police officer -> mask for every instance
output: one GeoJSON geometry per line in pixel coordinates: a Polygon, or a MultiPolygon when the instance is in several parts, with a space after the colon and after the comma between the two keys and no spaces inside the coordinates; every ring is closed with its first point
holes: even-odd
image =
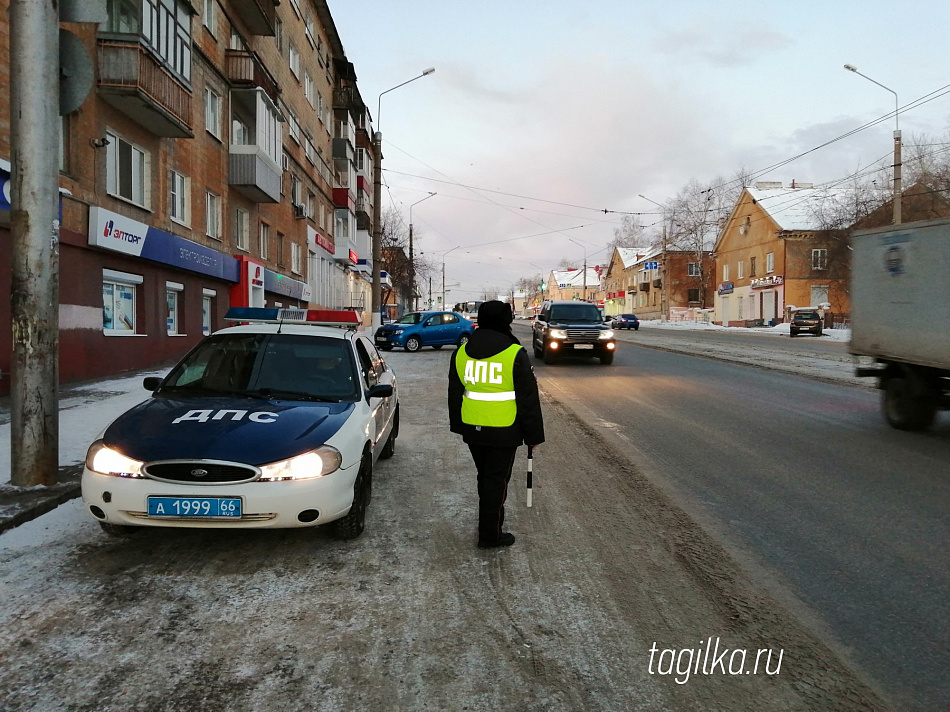
{"type": "Polygon", "coordinates": [[[479,501],[478,548],[510,547],[515,541],[514,535],[503,531],[505,499],[517,448],[523,443],[534,448],[544,441],[543,422],[537,383],[527,353],[511,331],[512,311],[509,305],[500,301],[484,301],[479,308],[477,318],[478,327],[469,341],[453,354],[449,371],[448,402],[451,431],[462,435],[471,452],[477,471],[479,501]]]}

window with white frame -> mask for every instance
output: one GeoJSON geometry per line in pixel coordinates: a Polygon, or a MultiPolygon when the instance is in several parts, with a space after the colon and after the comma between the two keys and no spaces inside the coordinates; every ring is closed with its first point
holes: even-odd
{"type": "Polygon", "coordinates": [[[276,18],[274,24],[275,38],[275,42],[278,52],[282,52],[283,48],[283,28],[282,21],[278,18],[276,18]]]}
{"type": "Polygon", "coordinates": [[[311,15],[308,13],[305,18],[304,22],[305,32],[307,39],[313,48],[316,48],[314,29],[314,21],[311,15]]]}
{"type": "Polygon", "coordinates": [[[744,260],[739,260],[737,266],[737,279],[744,279],[744,260]]]}
{"type": "Polygon", "coordinates": [[[825,270],[827,267],[827,249],[821,248],[812,250],[812,269],[817,270],[825,270]]]}
{"type": "Polygon", "coordinates": [[[324,99],[322,93],[318,91],[317,94],[317,104],[316,109],[318,118],[322,123],[326,124],[325,117],[325,104],[324,99]]]}
{"type": "Polygon", "coordinates": [[[236,27],[232,25],[231,29],[229,49],[234,50],[244,50],[246,47],[246,42],[236,27]]]}
{"type": "Polygon", "coordinates": [[[220,196],[210,191],[206,191],[205,198],[206,230],[206,235],[220,241],[221,237],[221,201],[220,196]]]}
{"type": "Polygon", "coordinates": [[[246,123],[236,116],[232,116],[232,120],[231,141],[232,145],[252,145],[252,139],[250,131],[246,123]]]}
{"type": "Polygon", "coordinates": [[[107,335],[127,335],[136,333],[136,287],[144,282],[142,276],[103,268],[102,282],[103,304],[103,332],[107,335]]]}
{"type": "Polygon", "coordinates": [[[318,207],[318,223],[321,229],[325,229],[326,227],[325,208],[322,202],[318,207]]]}
{"type": "Polygon", "coordinates": [[[291,203],[296,206],[302,205],[302,184],[300,179],[295,174],[291,174],[291,203]]]}
{"type": "Polygon", "coordinates": [[[245,210],[241,208],[237,208],[235,212],[235,225],[234,230],[235,242],[236,248],[248,252],[249,236],[249,213],[245,210]]]}
{"type": "Polygon", "coordinates": [[[215,290],[203,289],[202,306],[202,334],[208,337],[211,333],[211,329],[213,309],[213,300],[216,295],[215,290]]]}
{"type": "Polygon", "coordinates": [[[296,274],[301,273],[301,254],[300,245],[294,241],[291,245],[291,271],[296,274]]]}
{"type": "Polygon", "coordinates": [[[261,222],[259,229],[259,251],[261,259],[267,260],[268,256],[269,240],[270,227],[267,223],[261,222]]]}
{"type": "Polygon", "coordinates": [[[107,192],[143,207],[147,207],[147,193],[148,153],[142,149],[110,132],[107,132],[107,168],[106,172],[107,192]]]}
{"type": "Polygon", "coordinates": [[[289,135],[296,143],[300,144],[300,135],[299,137],[300,130],[298,118],[293,110],[288,110],[288,117],[289,135]]]}
{"type": "Polygon", "coordinates": [[[142,0],[142,34],[146,43],[176,75],[188,82],[191,77],[191,17],[192,11],[189,0],[142,0]]]}
{"type": "Polygon", "coordinates": [[[310,163],[316,165],[315,148],[313,142],[313,137],[309,133],[305,133],[304,140],[305,154],[310,163]]]}
{"type": "Polygon", "coordinates": [[[205,122],[206,130],[214,136],[220,139],[221,129],[221,96],[209,87],[206,87],[204,92],[205,102],[205,122]]]}
{"type": "Polygon", "coordinates": [[[689,262],[687,265],[688,270],[687,273],[689,277],[697,277],[701,276],[700,271],[700,263],[696,262],[689,262]]]}
{"type": "Polygon", "coordinates": [[[729,264],[724,264],[723,267],[723,282],[729,282],[730,268],[729,264]]]}
{"type": "Polygon", "coordinates": [[[168,335],[179,335],[181,332],[179,318],[179,296],[184,288],[183,284],[175,282],[166,281],[166,331],[168,335]]]}
{"type": "Polygon", "coordinates": [[[211,34],[214,35],[216,31],[216,0],[204,0],[202,8],[202,20],[204,27],[206,27],[211,34]]]}
{"type": "Polygon", "coordinates": [[[290,41],[289,46],[289,65],[291,70],[295,77],[300,78],[300,56],[299,52],[294,44],[290,41]]]}
{"type": "Polygon", "coordinates": [[[766,256],[766,272],[770,273],[774,272],[774,253],[768,253],[766,256]]]}
{"type": "Polygon", "coordinates": [[[107,0],[107,9],[108,21],[104,29],[108,32],[122,34],[139,34],[139,7],[140,3],[135,0],[107,0]]]}
{"type": "Polygon", "coordinates": [[[169,217],[174,221],[187,226],[190,222],[190,192],[189,188],[190,184],[188,177],[172,170],[169,178],[170,188],[169,217]]]}
{"type": "Polygon", "coordinates": [[[296,14],[297,14],[298,18],[301,16],[301,12],[299,7],[298,0],[290,0],[290,4],[296,14]]]}
{"type": "Polygon", "coordinates": [[[304,88],[305,96],[310,105],[313,107],[315,106],[314,91],[314,87],[313,80],[309,72],[305,70],[304,75],[304,88]]]}
{"type": "Polygon", "coordinates": [[[307,192],[306,205],[306,213],[307,217],[312,219],[315,214],[315,197],[314,193],[308,190],[307,192]]]}

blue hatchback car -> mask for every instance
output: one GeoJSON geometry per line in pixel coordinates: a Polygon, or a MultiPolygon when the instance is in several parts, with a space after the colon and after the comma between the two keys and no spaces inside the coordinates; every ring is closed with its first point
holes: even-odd
{"type": "Polygon", "coordinates": [[[411,352],[419,351],[423,346],[430,346],[436,350],[447,344],[460,345],[468,341],[476,327],[474,323],[455,312],[446,311],[408,313],[396,321],[378,328],[375,335],[375,344],[378,349],[389,350],[395,347],[401,347],[411,352]]]}

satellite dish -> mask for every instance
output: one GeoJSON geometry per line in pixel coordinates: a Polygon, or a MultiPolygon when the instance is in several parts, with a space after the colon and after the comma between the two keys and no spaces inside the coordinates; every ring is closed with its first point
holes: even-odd
{"type": "Polygon", "coordinates": [[[92,61],[81,40],[75,34],[63,29],[59,29],[59,115],[66,115],[78,110],[85,100],[92,88],[95,77],[92,61]]]}

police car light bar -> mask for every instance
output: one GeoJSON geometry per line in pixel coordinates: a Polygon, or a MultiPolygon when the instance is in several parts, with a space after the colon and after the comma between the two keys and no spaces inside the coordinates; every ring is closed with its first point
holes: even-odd
{"type": "Polygon", "coordinates": [[[277,324],[286,323],[356,328],[361,324],[360,319],[355,311],[343,310],[323,310],[292,308],[231,307],[224,316],[225,321],[249,323],[273,323],[277,324]]]}

